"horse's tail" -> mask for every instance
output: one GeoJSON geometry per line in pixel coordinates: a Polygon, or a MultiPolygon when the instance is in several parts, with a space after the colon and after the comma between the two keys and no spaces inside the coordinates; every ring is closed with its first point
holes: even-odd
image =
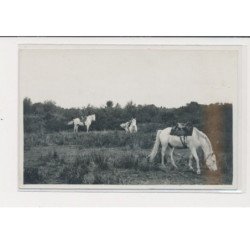
{"type": "Polygon", "coordinates": [[[158,130],[156,136],[155,142],[152,150],[148,157],[150,158],[148,159],[152,162],[156,155],[157,154],[160,143],[160,137],[159,137],[162,131],[163,130],[158,130]]]}
{"type": "Polygon", "coordinates": [[[71,121],[66,124],[71,125],[75,122],[73,120],[71,121]]]}

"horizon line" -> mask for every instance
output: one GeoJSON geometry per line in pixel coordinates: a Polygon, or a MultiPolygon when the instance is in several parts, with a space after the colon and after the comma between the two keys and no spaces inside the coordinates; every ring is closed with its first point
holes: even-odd
{"type": "Polygon", "coordinates": [[[35,104],[42,103],[40,104],[45,104],[46,102],[50,102],[57,106],[61,108],[68,109],[81,109],[89,107],[96,108],[104,108],[108,106],[106,104],[108,101],[112,101],[114,103],[113,104],[112,108],[114,108],[118,105],[122,108],[124,108],[130,103],[137,107],[140,106],[152,106],[152,105],[158,108],[161,108],[172,109],[184,107],[191,103],[197,103],[198,105],[202,105],[207,106],[217,104],[222,105],[229,104],[233,105],[233,103],[231,102],[221,102],[219,101],[207,104],[203,103],[200,103],[196,101],[192,101],[188,102],[183,105],[172,107],[162,106],[158,106],[152,103],[148,104],[138,104],[136,103],[132,100],[129,101],[124,105],[119,104],[121,103],[115,102],[111,100],[107,100],[105,104],[100,105],[101,106],[96,106],[89,103],[87,105],[70,107],[64,107],[52,100],[47,100],[35,102],[32,102],[32,98],[28,97],[24,97],[23,100],[24,102],[24,99],[30,99],[32,105],[35,104]]]}

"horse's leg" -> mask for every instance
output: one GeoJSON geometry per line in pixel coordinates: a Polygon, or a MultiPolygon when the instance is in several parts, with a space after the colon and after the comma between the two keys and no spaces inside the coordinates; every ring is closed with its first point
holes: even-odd
{"type": "Polygon", "coordinates": [[[86,125],[87,130],[87,134],[89,131],[89,125],[86,125]]]}
{"type": "Polygon", "coordinates": [[[167,145],[162,145],[161,154],[161,162],[162,166],[166,167],[165,166],[164,161],[166,149],[167,149],[167,145]]]}
{"type": "Polygon", "coordinates": [[[177,169],[178,168],[176,164],[175,163],[173,156],[174,148],[171,148],[170,151],[171,162],[173,166],[177,169]]]}
{"type": "Polygon", "coordinates": [[[128,129],[126,125],[125,128],[124,128],[126,133],[128,133],[128,129]]]}
{"type": "Polygon", "coordinates": [[[193,157],[192,153],[190,153],[189,160],[189,169],[193,171],[194,170],[192,166],[192,163],[193,157]]]}
{"type": "Polygon", "coordinates": [[[201,172],[199,162],[199,158],[197,154],[197,152],[195,148],[191,148],[191,152],[196,161],[197,169],[197,174],[200,174],[201,172]]]}

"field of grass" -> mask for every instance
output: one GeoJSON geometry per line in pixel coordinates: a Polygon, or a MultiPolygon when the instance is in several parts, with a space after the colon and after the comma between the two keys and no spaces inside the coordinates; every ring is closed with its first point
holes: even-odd
{"type": "Polygon", "coordinates": [[[160,165],[160,152],[153,163],[148,162],[147,156],[150,152],[155,140],[155,133],[149,132],[139,132],[136,134],[127,134],[123,131],[112,131],[92,132],[88,133],[82,132],[76,135],[71,132],[63,132],[47,134],[26,133],[24,137],[24,184],[118,184],[125,185],[129,184],[154,185],[198,184],[196,185],[204,184],[208,185],[213,184],[231,184],[232,180],[232,156],[230,152],[224,152],[220,151],[216,152],[218,165],[218,172],[211,172],[202,164],[201,168],[202,174],[198,175],[194,172],[190,171],[188,167],[188,161],[189,149],[177,150],[174,157],[179,170],[172,170],[169,158],[165,168],[160,165]]]}

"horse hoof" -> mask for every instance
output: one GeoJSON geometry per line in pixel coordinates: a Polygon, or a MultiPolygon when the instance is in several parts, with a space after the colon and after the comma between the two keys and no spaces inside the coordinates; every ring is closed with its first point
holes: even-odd
{"type": "Polygon", "coordinates": [[[199,170],[197,170],[197,174],[200,175],[201,173],[201,171],[199,170]]]}

